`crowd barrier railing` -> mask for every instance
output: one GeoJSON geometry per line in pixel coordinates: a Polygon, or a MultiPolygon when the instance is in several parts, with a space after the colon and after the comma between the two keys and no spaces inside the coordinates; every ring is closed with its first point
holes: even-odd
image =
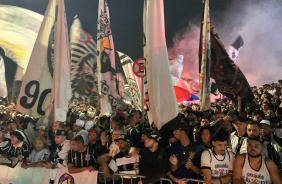
{"type": "MultiPolygon", "coordinates": [[[[139,175],[128,174],[120,173],[114,173],[112,177],[113,179],[113,184],[117,183],[115,182],[115,178],[119,178],[121,181],[121,183],[123,183],[123,179],[130,179],[131,181],[131,183],[129,184],[133,184],[133,179],[136,179],[137,178],[142,180],[142,178],[146,178],[145,176],[139,175]]],[[[163,184],[164,181],[166,181],[166,183],[173,184],[172,180],[171,180],[167,178],[161,178],[160,180],[160,184],[163,184]]],[[[108,183],[106,181],[107,177],[106,177],[103,172],[99,171],[99,174],[104,176],[103,178],[104,178],[103,182],[104,184],[108,183]]]]}
{"type": "Polygon", "coordinates": [[[186,182],[189,184],[189,182],[194,182],[200,184],[205,184],[205,181],[204,180],[194,179],[186,179],[186,182]]]}

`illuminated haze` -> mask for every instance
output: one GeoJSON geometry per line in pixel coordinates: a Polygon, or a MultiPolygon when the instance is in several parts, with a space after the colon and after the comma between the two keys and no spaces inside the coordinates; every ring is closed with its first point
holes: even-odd
{"type": "MultiPolygon", "coordinates": [[[[236,39],[238,35],[242,36],[244,41],[244,45],[241,49],[236,63],[245,75],[251,86],[262,86],[263,84],[275,82],[282,78],[282,56],[282,0],[241,0],[239,1],[233,1],[223,13],[218,13],[211,10],[211,21],[214,25],[222,42],[226,46],[232,43],[236,39]],[[239,4],[235,2],[240,2],[239,4]]],[[[174,36],[173,41],[174,45],[169,50],[169,57],[172,58],[179,54],[184,55],[184,66],[182,76],[190,76],[198,81],[198,51],[199,45],[200,23],[196,25],[189,22],[189,26],[174,36]]]]}

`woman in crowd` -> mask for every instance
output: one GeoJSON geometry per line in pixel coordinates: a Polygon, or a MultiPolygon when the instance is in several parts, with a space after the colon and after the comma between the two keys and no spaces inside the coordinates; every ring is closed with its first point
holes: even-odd
{"type": "Polygon", "coordinates": [[[48,148],[48,144],[46,139],[42,137],[37,137],[34,142],[34,148],[31,153],[27,159],[28,160],[24,160],[21,166],[26,169],[32,167],[41,167],[42,162],[44,162],[49,158],[50,152],[48,148]]]}
{"type": "Polygon", "coordinates": [[[204,149],[208,149],[212,147],[212,141],[211,132],[211,128],[210,126],[206,126],[202,128],[199,133],[198,138],[198,142],[202,144],[204,148],[204,149]]]}

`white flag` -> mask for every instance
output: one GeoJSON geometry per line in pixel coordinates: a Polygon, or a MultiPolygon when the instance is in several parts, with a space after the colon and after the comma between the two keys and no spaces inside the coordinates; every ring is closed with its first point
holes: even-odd
{"type": "Polygon", "coordinates": [[[41,26],[35,44],[28,66],[25,76],[24,76],[17,105],[17,110],[21,112],[37,118],[45,114],[45,110],[49,109],[54,106],[55,113],[54,120],[57,121],[65,121],[66,117],[67,107],[71,92],[70,87],[70,68],[69,47],[67,27],[65,13],[64,0],[50,0],[41,26]],[[54,77],[54,83],[52,82],[54,77]],[[52,89],[52,95],[50,94],[52,89]]]}
{"type": "Polygon", "coordinates": [[[109,9],[106,0],[99,0],[98,17],[98,22],[97,29],[98,27],[97,36],[97,42],[98,58],[97,62],[98,66],[97,68],[98,74],[98,90],[101,97],[100,107],[101,111],[101,114],[112,113],[112,107],[116,107],[117,103],[116,98],[116,78],[115,61],[115,57],[114,46],[111,28],[110,23],[109,9]]]}
{"type": "Polygon", "coordinates": [[[14,80],[22,80],[23,75],[26,71],[26,70],[31,54],[40,26],[44,16],[37,13],[23,8],[13,6],[5,5],[0,5],[0,46],[5,52],[5,56],[10,58],[12,60],[17,63],[18,67],[16,75],[14,80]]]}
{"type": "Polygon", "coordinates": [[[121,52],[118,52],[117,50],[118,55],[119,55],[123,70],[126,78],[127,84],[126,86],[130,88],[130,92],[131,98],[135,106],[140,110],[142,109],[141,88],[141,79],[134,74],[133,71],[133,63],[134,63],[131,58],[127,55],[121,52]]]}
{"type": "Polygon", "coordinates": [[[70,72],[70,61],[69,42],[67,22],[66,18],[64,0],[57,0],[57,4],[58,10],[57,20],[55,24],[54,50],[54,65],[53,81],[52,96],[54,104],[54,115],[55,121],[66,121],[66,117],[68,109],[69,101],[72,95],[71,89],[70,72]]]}
{"type": "Polygon", "coordinates": [[[1,55],[0,56],[0,97],[1,97],[5,98],[7,95],[7,89],[5,75],[5,66],[4,61],[1,55]]]}
{"type": "Polygon", "coordinates": [[[163,0],[145,0],[144,3],[143,30],[144,28],[144,54],[146,70],[145,85],[145,93],[149,119],[150,123],[154,122],[157,127],[160,128],[166,123],[175,118],[178,114],[178,108],[173,86],[169,63],[165,38],[164,10],[163,0]]]}

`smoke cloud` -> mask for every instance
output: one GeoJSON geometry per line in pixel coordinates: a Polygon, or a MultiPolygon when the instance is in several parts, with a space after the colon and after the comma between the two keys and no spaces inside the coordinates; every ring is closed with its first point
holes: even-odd
{"type": "MultiPolygon", "coordinates": [[[[224,12],[213,12],[211,7],[211,21],[215,27],[221,40],[225,46],[229,45],[236,39],[238,35],[242,36],[244,41],[244,45],[241,49],[238,57],[236,63],[245,75],[251,87],[252,86],[262,86],[263,84],[275,82],[282,78],[282,46],[282,17],[281,13],[282,7],[282,0],[248,0],[240,1],[233,0],[224,12]]],[[[198,54],[200,30],[200,21],[198,25],[190,23],[189,26],[182,30],[173,37],[173,46],[168,49],[170,59],[173,58],[178,54],[184,55],[184,57],[182,77],[189,77],[189,75],[198,82],[199,69],[198,68],[198,54]]]]}

